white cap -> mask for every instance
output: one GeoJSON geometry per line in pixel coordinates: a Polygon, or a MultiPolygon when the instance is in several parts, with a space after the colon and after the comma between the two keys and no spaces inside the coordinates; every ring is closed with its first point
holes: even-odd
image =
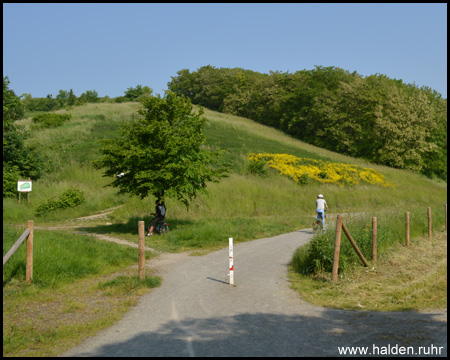
{"type": "Polygon", "coordinates": [[[320,194],[319,193],[318,198],[323,198],[323,196],[324,195],[320,194]]]}

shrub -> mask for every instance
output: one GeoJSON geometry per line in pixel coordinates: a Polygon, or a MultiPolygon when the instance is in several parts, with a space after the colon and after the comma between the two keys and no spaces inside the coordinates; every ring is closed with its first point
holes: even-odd
{"type": "Polygon", "coordinates": [[[249,163],[247,168],[249,173],[263,177],[267,176],[267,174],[268,170],[266,165],[266,161],[261,159],[257,159],[259,160],[251,160],[249,163]]]}
{"type": "Polygon", "coordinates": [[[307,173],[305,173],[301,175],[298,180],[299,185],[302,185],[303,186],[308,184],[310,180],[310,178],[307,173]]]}
{"type": "Polygon", "coordinates": [[[50,211],[54,211],[54,210],[67,208],[76,206],[86,201],[86,200],[82,191],[76,188],[70,188],[63,192],[57,200],[50,199],[43,203],[38,206],[35,211],[36,216],[40,216],[50,211]]]}
{"type": "Polygon", "coordinates": [[[52,128],[60,126],[65,122],[71,119],[71,114],[63,114],[47,113],[43,113],[33,117],[32,120],[35,125],[36,128],[52,128]]]}
{"type": "Polygon", "coordinates": [[[20,177],[20,174],[18,166],[7,163],[3,163],[3,197],[12,197],[16,196],[17,192],[17,182],[20,177]]]}
{"type": "Polygon", "coordinates": [[[395,187],[395,185],[386,181],[385,177],[380,173],[370,168],[362,168],[356,165],[350,164],[338,163],[307,158],[302,158],[289,154],[249,153],[247,156],[251,162],[258,162],[258,166],[263,167],[259,162],[265,162],[268,167],[276,169],[283,175],[288,176],[301,185],[305,184],[305,177],[300,181],[303,176],[307,175],[309,180],[314,180],[320,183],[337,184],[343,186],[351,186],[363,183],[388,187],[395,187]]]}

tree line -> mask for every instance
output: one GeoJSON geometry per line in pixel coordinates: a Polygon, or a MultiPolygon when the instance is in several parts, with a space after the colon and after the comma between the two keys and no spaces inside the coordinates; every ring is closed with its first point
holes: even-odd
{"type": "Polygon", "coordinates": [[[355,72],[350,72],[337,67],[316,66],[313,70],[303,70],[293,73],[276,71],[265,74],[239,68],[218,68],[208,65],[191,72],[187,69],[180,69],[168,84],[168,88],[176,94],[190,98],[193,104],[197,104],[213,110],[245,117],[280,130],[310,144],[391,167],[419,172],[427,176],[447,179],[447,101],[442,95],[428,87],[419,87],[379,74],[364,77],[355,72]]]}
{"type": "Polygon", "coordinates": [[[74,95],[73,89],[67,90],[59,90],[58,94],[54,98],[52,94],[48,94],[45,98],[33,98],[31,94],[23,94],[21,97],[21,101],[26,111],[34,112],[35,111],[52,111],[69,107],[81,105],[88,103],[110,102],[117,103],[132,101],[139,101],[142,97],[151,95],[153,90],[147,86],[137,85],[135,88],[131,87],[126,90],[124,96],[122,96],[111,98],[107,95],[104,97],[99,97],[96,90],[87,90],[79,96],[74,95]]]}

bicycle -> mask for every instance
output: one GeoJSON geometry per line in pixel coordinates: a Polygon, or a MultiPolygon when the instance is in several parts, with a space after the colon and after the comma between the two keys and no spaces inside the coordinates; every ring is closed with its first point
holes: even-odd
{"type": "MultiPolygon", "coordinates": [[[[314,232],[322,231],[324,230],[323,225],[322,219],[318,220],[313,221],[312,226],[314,232]]],[[[326,219],[326,214],[324,214],[324,215],[326,219]]]]}
{"type": "MultiPolygon", "coordinates": [[[[154,229],[155,232],[159,234],[168,233],[169,231],[169,223],[166,223],[165,220],[160,220],[156,225],[154,229]]],[[[151,223],[150,224],[148,227],[148,232],[150,231],[151,223]]]]}

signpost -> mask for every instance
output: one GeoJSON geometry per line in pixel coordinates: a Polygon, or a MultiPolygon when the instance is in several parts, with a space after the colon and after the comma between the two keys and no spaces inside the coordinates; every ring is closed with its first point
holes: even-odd
{"type": "Polygon", "coordinates": [[[30,204],[30,193],[32,190],[32,182],[30,178],[27,179],[29,180],[18,180],[18,185],[17,190],[19,193],[19,198],[18,202],[20,205],[21,201],[21,193],[26,191],[27,195],[28,204],[30,204]]]}
{"type": "Polygon", "coordinates": [[[234,283],[234,275],[233,256],[233,238],[229,238],[229,273],[230,285],[233,285],[234,283]]]}

